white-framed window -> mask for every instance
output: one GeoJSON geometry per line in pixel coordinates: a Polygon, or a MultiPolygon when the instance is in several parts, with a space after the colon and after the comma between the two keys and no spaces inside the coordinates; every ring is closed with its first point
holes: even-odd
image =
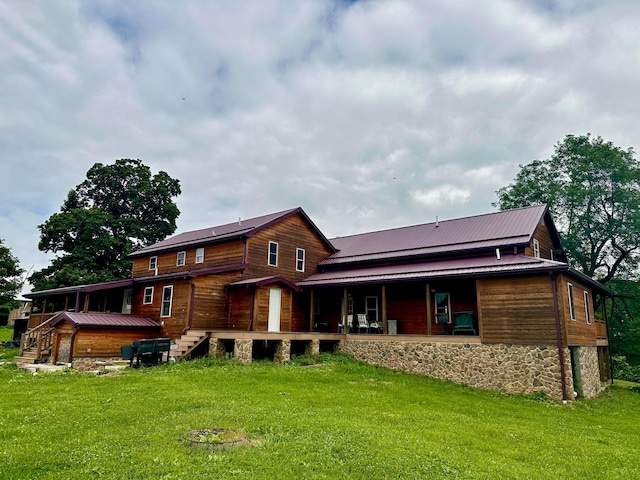
{"type": "Polygon", "coordinates": [[[269,244],[268,265],[273,266],[277,266],[278,264],[278,243],[270,241],[269,244]]]}
{"type": "Polygon", "coordinates": [[[167,317],[171,316],[173,286],[163,286],[162,302],[161,313],[161,317],[167,317]]]}
{"type": "Polygon", "coordinates": [[[296,251],[296,271],[303,272],[305,271],[305,250],[301,248],[297,248],[296,251]]]}
{"type": "Polygon", "coordinates": [[[575,309],[574,296],[574,291],[572,283],[568,283],[568,290],[569,304],[571,320],[575,321],[576,319],[575,309]]]}
{"type": "Polygon", "coordinates": [[[591,315],[589,299],[589,293],[586,291],[584,291],[584,298],[586,323],[591,325],[591,315]]]}
{"type": "Polygon", "coordinates": [[[157,256],[153,256],[149,258],[149,270],[155,270],[157,267],[157,256]]]}
{"type": "Polygon", "coordinates": [[[440,324],[447,323],[451,323],[450,302],[450,297],[449,293],[444,293],[438,292],[434,294],[435,311],[436,319],[436,323],[440,324]]]}
{"type": "Polygon", "coordinates": [[[350,294],[347,299],[347,313],[349,314],[353,314],[354,312],[354,300],[352,296],[350,294]]]}
{"type": "Polygon", "coordinates": [[[378,296],[366,296],[365,299],[365,313],[367,316],[369,324],[373,322],[378,322],[378,296]]]}
{"type": "Polygon", "coordinates": [[[143,300],[143,304],[147,305],[148,304],[152,304],[153,302],[153,298],[154,288],[155,287],[151,286],[149,287],[145,287],[144,292],[143,300]]]}
{"type": "Polygon", "coordinates": [[[539,242],[538,240],[534,238],[533,241],[533,243],[534,257],[539,258],[540,258],[540,247],[539,242]]]}
{"type": "Polygon", "coordinates": [[[177,260],[176,264],[177,266],[181,266],[185,265],[186,261],[186,253],[185,251],[181,251],[177,253],[177,260]]]}
{"type": "Polygon", "coordinates": [[[202,248],[197,248],[196,251],[195,263],[203,263],[204,259],[204,247],[200,247],[202,248]]]}

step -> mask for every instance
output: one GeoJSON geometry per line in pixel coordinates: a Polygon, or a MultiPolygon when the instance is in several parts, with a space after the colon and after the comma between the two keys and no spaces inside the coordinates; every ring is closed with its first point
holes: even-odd
{"type": "Polygon", "coordinates": [[[16,363],[32,364],[35,364],[37,359],[36,358],[21,356],[17,356],[13,358],[16,363]]]}

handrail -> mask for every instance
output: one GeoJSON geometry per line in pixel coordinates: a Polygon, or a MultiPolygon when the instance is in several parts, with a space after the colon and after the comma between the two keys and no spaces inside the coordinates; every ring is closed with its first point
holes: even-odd
{"type": "Polygon", "coordinates": [[[57,313],[44,322],[36,326],[22,334],[20,350],[20,356],[22,356],[25,350],[36,348],[37,359],[41,357],[42,352],[46,351],[52,347],[54,328],[50,327],[50,323],[62,312],[55,312],[57,313]],[[45,331],[46,326],[49,328],[45,331]]]}

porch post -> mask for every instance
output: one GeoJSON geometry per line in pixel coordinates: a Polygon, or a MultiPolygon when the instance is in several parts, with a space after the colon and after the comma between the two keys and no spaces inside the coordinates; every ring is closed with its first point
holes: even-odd
{"type": "Polygon", "coordinates": [[[86,313],[88,312],[89,308],[90,295],[89,293],[85,293],[84,305],[83,312],[86,313]]]}
{"type": "Polygon", "coordinates": [[[78,291],[76,292],[76,296],[75,303],[74,312],[79,312],[80,304],[80,291],[78,291]]]}
{"type": "Polygon", "coordinates": [[[314,310],[315,296],[314,291],[312,288],[310,291],[310,310],[309,312],[310,316],[309,331],[312,332],[314,331],[314,326],[315,320],[314,316],[315,308],[314,310]]]}
{"type": "Polygon", "coordinates": [[[382,286],[381,292],[382,314],[383,333],[387,333],[388,332],[387,327],[387,305],[386,290],[386,286],[384,283],[382,286]]]}
{"type": "Polygon", "coordinates": [[[349,333],[349,326],[347,323],[348,315],[348,311],[347,288],[345,287],[343,291],[343,319],[344,333],[349,333]]]}
{"type": "Polygon", "coordinates": [[[430,293],[430,286],[428,282],[426,284],[426,301],[427,323],[427,335],[431,336],[432,332],[431,312],[430,293]]]}
{"type": "Polygon", "coordinates": [[[65,295],[65,302],[63,311],[68,311],[69,300],[69,296],[67,295],[65,295]]]}

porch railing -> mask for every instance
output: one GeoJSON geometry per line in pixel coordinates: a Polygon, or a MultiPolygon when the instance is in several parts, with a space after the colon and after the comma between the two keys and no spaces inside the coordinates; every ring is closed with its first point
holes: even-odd
{"type": "Polygon", "coordinates": [[[53,342],[53,334],[55,329],[51,326],[51,322],[57,316],[55,315],[37,326],[23,333],[21,338],[20,355],[21,357],[25,351],[34,352],[37,359],[42,358],[43,354],[48,354],[51,350],[53,342]]]}

